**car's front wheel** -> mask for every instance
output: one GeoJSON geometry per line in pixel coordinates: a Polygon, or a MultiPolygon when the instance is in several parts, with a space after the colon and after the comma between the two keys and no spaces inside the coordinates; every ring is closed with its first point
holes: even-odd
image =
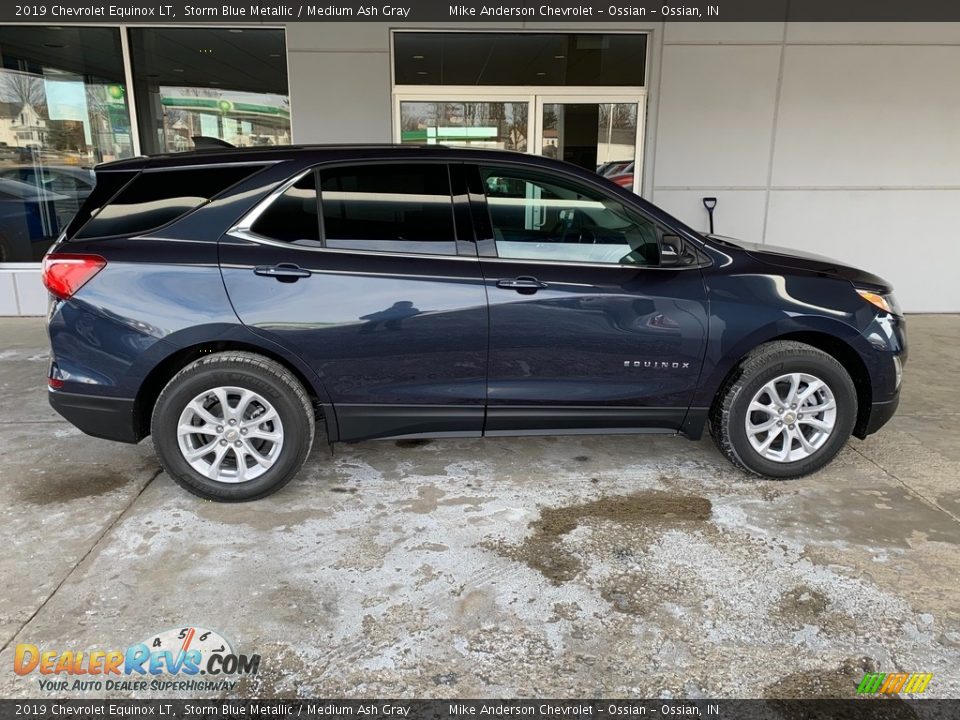
{"type": "Polygon", "coordinates": [[[155,447],[163,469],[179,484],[189,491],[204,498],[225,502],[239,502],[261,498],[283,487],[299,470],[308,456],[314,437],[314,419],[312,405],[301,383],[283,366],[267,358],[248,352],[223,352],[209,355],[188,365],[173,377],[161,393],[154,408],[151,427],[155,447]]]}
{"type": "Polygon", "coordinates": [[[747,356],[727,380],[711,409],[710,424],[711,432],[721,452],[734,464],[753,473],[776,479],[798,477],[817,471],[831,461],[847,441],[854,427],[858,409],[856,389],[850,375],[836,359],[817,348],[794,341],[776,341],[761,346],[747,356]]]}

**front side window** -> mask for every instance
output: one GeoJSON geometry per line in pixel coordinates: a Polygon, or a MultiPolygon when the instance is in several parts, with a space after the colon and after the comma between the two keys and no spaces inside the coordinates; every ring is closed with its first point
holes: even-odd
{"type": "Polygon", "coordinates": [[[624,205],[620,200],[569,180],[543,173],[511,168],[485,167],[481,169],[498,257],[502,258],[654,266],[660,263],[659,236],[662,232],[654,222],[624,205]]]}
{"type": "Polygon", "coordinates": [[[453,220],[453,208],[447,166],[439,164],[382,164],[320,170],[323,243],[328,248],[455,255],[457,251],[453,220]]]}

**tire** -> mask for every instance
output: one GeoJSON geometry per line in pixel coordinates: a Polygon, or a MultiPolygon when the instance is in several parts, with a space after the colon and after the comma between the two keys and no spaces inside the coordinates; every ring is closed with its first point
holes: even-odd
{"type": "Polygon", "coordinates": [[[773,479],[796,478],[815,472],[829,463],[846,443],[854,427],[858,409],[856,389],[850,375],[835,358],[811,346],[793,341],[775,341],[760,346],[745,357],[730,375],[718,393],[710,412],[710,431],[720,451],[736,466],[751,473],[773,479]],[[798,402],[790,402],[792,390],[798,402]]]}
{"type": "Polygon", "coordinates": [[[313,407],[301,383],[283,365],[251,352],[230,351],[210,355],[190,363],[174,376],[159,395],[153,411],[151,425],[154,445],[162,467],[178,484],[195,495],[218,502],[240,502],[259,499],[279,490],[295,476],[309,455],[315,432],[313,407]],[[197,427],[198,432],[182,432],[181,427],[197,427]]]}

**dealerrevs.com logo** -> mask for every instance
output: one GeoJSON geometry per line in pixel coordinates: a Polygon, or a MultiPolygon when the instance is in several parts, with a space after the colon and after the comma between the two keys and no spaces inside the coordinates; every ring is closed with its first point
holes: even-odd
{"type": "Polygon", "coordinates": [[[257,674],[261,655],[236,654],[227,640],[217,632],[199,627],[183,627],[165,631],[122,650],[62,650],[41,648],[29,643],[17,644],[14,655],[14,672],[21,676],[37,675],[40,690],[52,692],[63,691],[196,691],[233,690],[237,684],[236,676],[257,674]]]}

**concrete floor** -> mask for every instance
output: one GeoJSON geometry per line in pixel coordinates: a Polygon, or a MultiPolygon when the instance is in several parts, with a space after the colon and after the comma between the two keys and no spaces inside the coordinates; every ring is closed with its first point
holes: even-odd
{"type": "Polygon", "coordinates": [[[217,505],[186,494],[160,473],[149,441],[132,447],[87,438],[57,417],[45,402],[46,345],[39,319],[0,319],[0,544],[9,550],[0,557],[0,697],[40,697],[36,674],[22,678],[9,671],[17,642],[58,650],[124,648],[167,628],[195,625],[219,630],[240,652],[262,654],[260,673],[242,681],[233,694],[327,697],[661,696],[756,697],[851,696],[865,669],[934,673],[927,695],[960,697],[960,411],[960,316],[914,316],[909,319],[911,354],[900,413],[879,435],[850,444],[827,470],[799,481],[771,482],[746,478],[726,463],[710,442],[643,436],[379,442],[337,447],[333,458],[320,437],[301,477],[270,499],[246,505],[217,505]]]}

